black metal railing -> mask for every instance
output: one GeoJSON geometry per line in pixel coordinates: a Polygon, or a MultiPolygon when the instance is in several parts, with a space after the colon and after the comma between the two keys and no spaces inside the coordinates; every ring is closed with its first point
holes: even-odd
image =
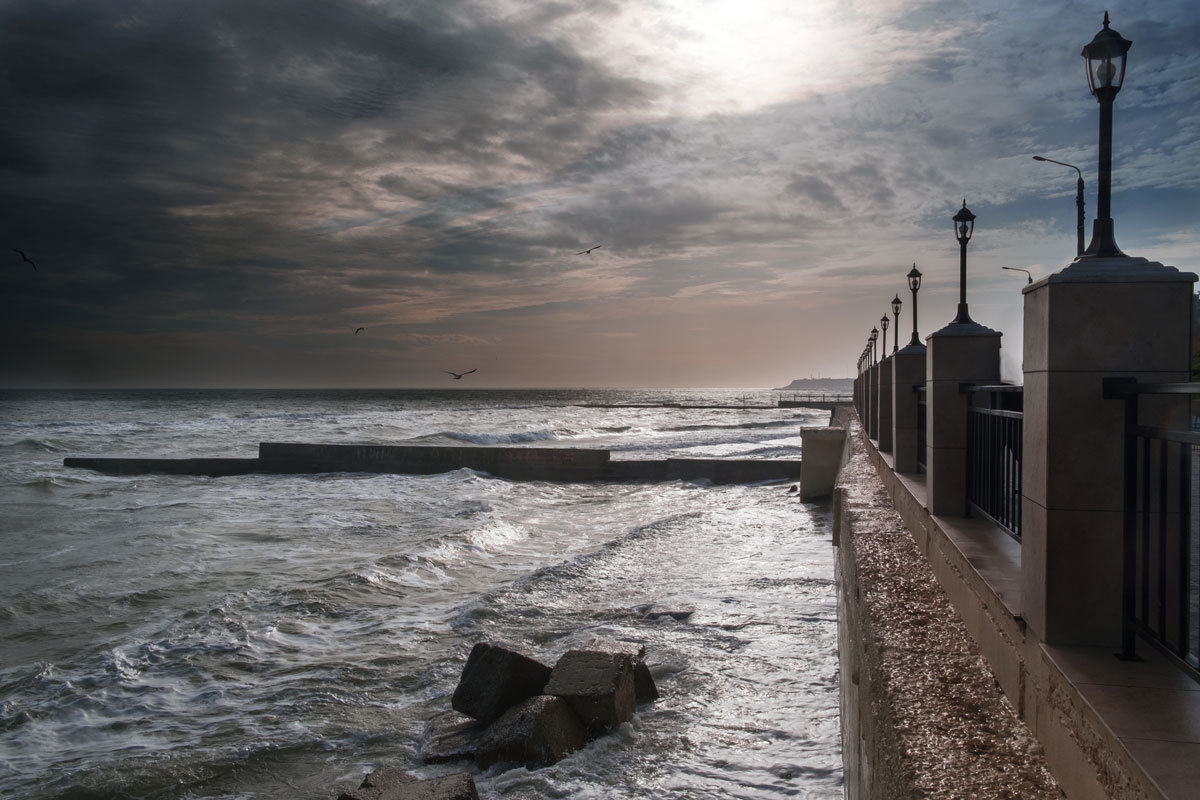
{"type": "Polygon", "coordinates": [[[967,501],[971,514],[989,518],[1019,541],[1021,536],[1021,483],[1023,404],[1023,387],[1007,385],[966,385],[961,388],[972,395],[967,414],[967,501]]]}
{"type": "Polygon", "coordinates": [[[1200,397],[1200,383],[1138,383],[1134,378],[1111,378],[1104,380],[1104,397],[1125,400],[1123,569],[1122,584],[1122,658],[1136,659],[1135,635],[1143,639],[1175,660],[1193,679],[1200,681],[1200,487],[1200,433],[1193,429],[1189,406],[1180,396],[1200,397]],[[1141,424],[1146,412],[1167,426],[1141,424]],[[1160,395],[1177,395],[1173,398],[1148,398],[1160,395]]]}
{"type": "Polygon", "coordinates": [[[927,456],[926,452],[927,436],[927,399],[926,386],[922,384],[913,387],[913,391],[917,393],[917,401],[916,405],[917,411],[917,434],[916,457],[918,468],[918,473],[927,473],[927,456]]]}

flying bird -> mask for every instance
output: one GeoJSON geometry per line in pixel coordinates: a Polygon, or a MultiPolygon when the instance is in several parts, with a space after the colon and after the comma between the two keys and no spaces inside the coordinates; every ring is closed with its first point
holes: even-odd
{"type": "Polygon", "coordinates": [[[463,376],[476,372],[478,368],[472,368],[474,369],[461,373],[457,373],[449,371],[444,370],[442,371],[452,375],[455,380],[461,380],[463,376]]]}
{"type": "Polygon", "coordinates": [[[365,330],[365,328],[363,327],[358,327],[355,331],[355,335],[365,330]]]}
{"type": "Polygon", "coordinates": [[[37,271],[36,264],[22,251],[18,249],[13,248],[13,251],[19,254],[25,262],[29,263],[34,270],[37,271]]]}
{"type": "Polygon", "coordinates": [[[604,245],[598,245],[580,252],[576,253],[576,255],[585,254],[591,255],[593,250],[598,249],[604,245]]]}

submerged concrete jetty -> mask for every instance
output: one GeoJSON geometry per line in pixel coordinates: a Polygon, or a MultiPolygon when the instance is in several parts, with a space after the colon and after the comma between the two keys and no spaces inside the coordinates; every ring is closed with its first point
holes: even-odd
{"type": "Polygon", "coordinates": [[[506,479],[574,482],[589,481],[653,481],[706,479],[719,484],[800,479],[801,459],[751,460],[709,459],[611,460],[610,451],[604,449],[350,444],[262,443],[257,458],[165,458],[65,457],[64,466],[90,469],[109,474],[129,475],[154,473],[218,477],[258,473],[305,474],[340,472],[414,474],[436,474],[466,467],[506,479]]]}

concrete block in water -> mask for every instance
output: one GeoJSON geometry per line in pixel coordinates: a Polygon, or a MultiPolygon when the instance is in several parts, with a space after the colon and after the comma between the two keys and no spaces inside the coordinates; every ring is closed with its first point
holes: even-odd
{"type": "Polygon", "coordinates": [[[636,703],[633,659],[628,654],[572,649],[559,658],[544,692],[565,699],[593,734],[620,724],[632,718],[636,703]]]}
{"type": "Polygon", "coordinates": [[[800,496],[802,500],[808,500],[827,497],[832,494],[841,464],[846,437],[846,429],[837,427],[807,428],[802,430],[802,455],[800,475],[800,496]]]}
{"type": "Polygon", "coordinates": [[[517,762],[531,768],[552,764],[585,745],[588,739],[588,729],[564,699],[543,695],[523,701],[506,712],[490,726],[478,743],[475,760],[482,769],[501,761],[517,762]]]}
{"type": "MultiPolygon", "coordinates": [[[[645,661],[646,651],[644,644],[597,637],[580,649],[623,654],[629,657],[633,663],[635,700],[636,706],[656,700],[660,696],[651,672],[645,661]]],[[[663,612],[677,620],[687,619],[694,610],[686,609],[667,612],[663,612]]],[[[650,618],[655,618],[645,610],[662,608],[654,605],[637,606],[634,610],[650,618]]]]}
{"type": "Polygon", "coordinates": [[[478,742],[487,729],[485,725],[470,717],[455,711],[447,711],[431,719],[426,727],[420,751],[422,762],[427,764],[474,758],[478,742]]]}
{"type": "Polygon", "coordinates": [[[500,447],[460,447],[354,444],[319,444],[262,442],[259,446],[259,457],[272,471],[309,473],[336,471],[408,474],[437,474],[461,468],[480,470],[499,477],[521,480],[595,480],[603,477],[610,457],[609,451],[566,448],[500,447]]]}
{"type": "Polygon", "coordinates": [[[493,722],[509,708],[523,700],[541,694],[551,675],[551,669],[531,658],[502,646],[486,643],[478,643],[473,647],[452,698],[453,709],[483,722],[493,722]]]}

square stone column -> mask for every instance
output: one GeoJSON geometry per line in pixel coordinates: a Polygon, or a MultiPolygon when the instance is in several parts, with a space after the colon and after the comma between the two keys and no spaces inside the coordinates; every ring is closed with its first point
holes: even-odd
{"type": "Polygon", "coordinates": [[[886,358],[878,364],[878,385],[876,410],[878,437],[878,449],[882,452],[891,452],[893,448],[893,435],[892,406],[891,394],[892,390],[892,363],[891,358],[886,358]]]}
{"type": "MultiPolygon", "coordinates": [[[[1144,259],[1124,256],[1115,258],[1079,257],[1066,268],[1024,288],[1024,403],[1022,485],[1022,597],[1025,621],[1039,640],[1052,643],[1118,646],[1120,638],[1121,613],[1123,502],[1123,401],[1103,399],[1102,382],[1106,376],[1126,376],[1154,382],[1176,382],[1189,380],[1194,275],[1144,259]]],[[[1141,424],[1187,429],[1187,396],[1148,396],[1139,403],[1141,424]]]]}
{"type": "Polygon", "coordinates": [[[949,324],[927,337],[926,386],[927,417],[926,468],[929,511],[934,514],[967,516],[967,410],[970,398],[959,389],[962,383],[997,384],[1000,379],[1000,345],[1001,333],[974,322],[949,324]]]}
{"type": "Polygon", "coordinates": [[[897,472],[914,473],[919,472],[918,445],[918,396],[913,387],[926,385],[926,346],[919,344],[909,344],[891,357],[892,387],[891,393],[894,463],[897,472]]]}
{"type": "Polygon", "coordinates": [[[873,439],[878,439],[878,385],[879,369],[876,365],[869,368],[867,372],[867,389],[866,393],[867,415],[865,422],[868,438],[873,439]]]}

